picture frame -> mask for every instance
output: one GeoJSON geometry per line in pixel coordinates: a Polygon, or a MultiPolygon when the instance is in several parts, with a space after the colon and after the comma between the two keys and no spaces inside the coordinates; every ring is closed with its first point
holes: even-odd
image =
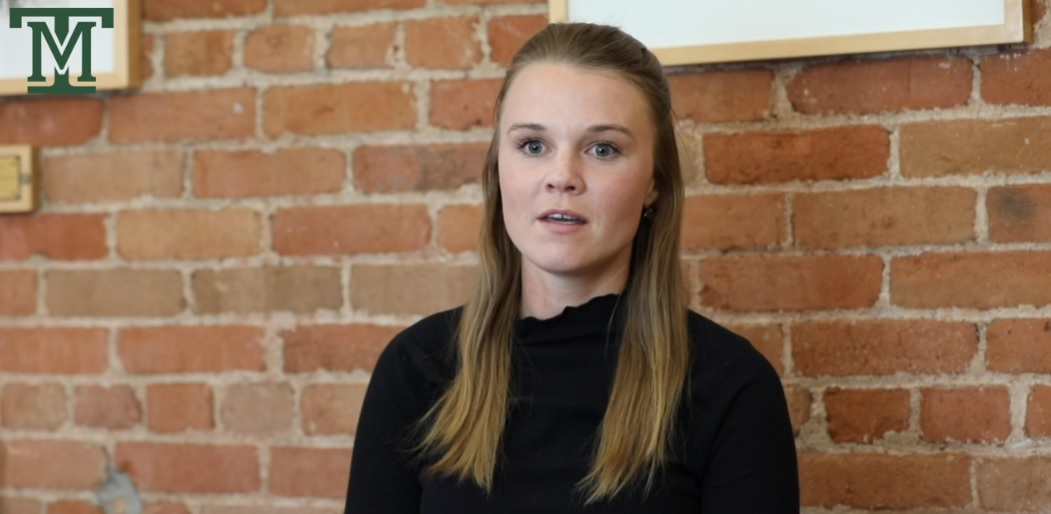
{"type": "MultiPolygon", "coordinates": [[[[29,27],[11,28],[10,9],[14,7],[75,8],[112,8],[114,27],[109,29],[98,26],[91,29],[91,69],[96,81],[81,84],[78,80],[81,70],[81,40],[76,43],[68,62],[70,81],[74,86],[94,86],[97,91],[134,88],[141,84],[140,57],[141,0],[0,0],[0,47],[5,49],[0,55],[0,95],[29,95],[29,86],[54,85],[55,59],[47,50],[48,44],[43,44],[42,71],[46,78],[46,83],[31,82],[27,79],[33,71],[33,32],[29,27]]],[[[48,24],[54,32],[54,23],[52,19],[48,24]]]]}
{"type": "Polygon", "coordinates": [[[643,41],[666,66],[808,57],[829,55],[1025,43],[1031,42],[1030,0],[870,0],[855,2],[836,0],[748,0],[744,2],[727,2],[723,0],[651,0],[647,2],[628,0],[549,0],[549,18],[551,22],[580,21],[615,25],[643,41]]]}
{"type": "Polygon", "coordinates": [[[21,214],[33,212],[40,206],[40,194],[38,164],[38,153],[36,148],[29,145],[0,145],[0,215],[7,214],[21,214]]]}

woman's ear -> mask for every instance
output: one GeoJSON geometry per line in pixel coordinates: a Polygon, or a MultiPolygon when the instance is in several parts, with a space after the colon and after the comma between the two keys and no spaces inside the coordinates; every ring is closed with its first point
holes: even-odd
{"type": "Polygon", "coordinates": [[[644,202],[644,206],[647,207],[653,206],[657,200],[659,196],[659,192],[656,187],[655,181],[651,181],[650,185],[650,189],[648,193],[644,202]]]}

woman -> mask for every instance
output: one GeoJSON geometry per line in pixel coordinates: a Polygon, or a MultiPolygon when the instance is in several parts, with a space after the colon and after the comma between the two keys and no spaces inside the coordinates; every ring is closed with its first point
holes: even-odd
{"type": "Polygon", "coordinates": [[[369,387],[356,437],[345,513],[642,513],[799,512],[795,449],[783,393],[775,370],[743,339],[687,309],[688,298],[678,260],[683,191],[668,86],[660,64],[642,44],[615,28],[585,24],[549,25],[526,43],[510,65],[496,105],[496,125],[483,176],[485,210],[479,248],[481,275],[476,293],[464,307],[430,316],[398,335],[380,357],[369,387]]]}

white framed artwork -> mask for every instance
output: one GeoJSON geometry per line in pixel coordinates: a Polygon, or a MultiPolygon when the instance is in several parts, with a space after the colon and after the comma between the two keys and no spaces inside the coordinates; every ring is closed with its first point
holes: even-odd
{"type": "Polygon", "coordinates": [[[576,21],[600,23],[618,26],[647,45],[665,65],[743,61],[889,51],[1020,43],[1032,41],[1028,0],[707,0],[549,0],[549,17],[552,22],[576,21]]]}

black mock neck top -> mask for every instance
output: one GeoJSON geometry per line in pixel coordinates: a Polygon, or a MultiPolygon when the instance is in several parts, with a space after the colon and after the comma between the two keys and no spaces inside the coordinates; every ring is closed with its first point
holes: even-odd
{"type": "Polygon", "coordinates": [[[549,319],[526,318],[516,321],[513,354],[512,400],[499,463],[491,495],[474,485],[426,472],[425,463],[409,452],[416,423],[435,402],[455,372],[453,336],[461,310],[455,309],[427,317],[396,336],[380,357],[367,392],[356,435],[345,514],[494,514],[601,513],[605,514],[750,513],[799,513],[799,498],[796,453],[783,390],[775,370],[746,340],[692,311],[688,318],[692,362],[670,460],[649,495],[635,489],[604,502],[586,506],[576,485],[586,474],[611,387],[619,342],[619,296],[600,296],[549,319]]]}

